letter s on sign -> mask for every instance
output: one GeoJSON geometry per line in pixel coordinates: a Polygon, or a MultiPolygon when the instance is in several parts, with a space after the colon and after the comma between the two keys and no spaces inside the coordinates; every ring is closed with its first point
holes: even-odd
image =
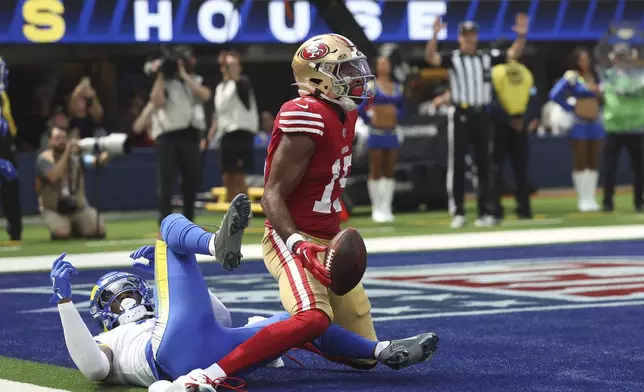
{"type": "Polygon", "coordinates": [[[35,43],[51,43],[59,41],[64,37],[66,29],[66,25],[64,17],[64,6],[61,0],[28,0],[23,4],[22,13],[23,19],[25,23],[23,26],[23,33],[26,39],[35,43]]]}

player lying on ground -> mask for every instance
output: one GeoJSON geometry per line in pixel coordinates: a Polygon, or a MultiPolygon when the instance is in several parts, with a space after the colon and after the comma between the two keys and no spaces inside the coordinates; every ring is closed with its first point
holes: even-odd
{"type": "MultiPolygon", "coordinates": [[[[101,277],[92,291],[89,311],[106,331],[93,338],[71,301],[71,275],[77,274],[76,269],[61,256],[54,263],[51,276],[55,294],[52,298],[58,305],[67,347],[75,364],[87,378],[95,381],[150,386],[157,380],[171,380],[196,368],[205,367],[217,361],[264,326],[289,318],[287,312],[241,328],[225,328],[222,324],[230,323],[230,313],[208,289],[196,261],[195,253],[214,255],[228,267],[238,264],[242,232],[247,223],[248,199],[236,198],[224,219],[221,230],[214,234],[208,233],[179,215],[171,215],[162,222],[162,239],[157,242],[154,259],[148,255],[154,262],[157,306],[151,297],[151,291],[143,279],[133,274],[114,272],[101,277]]],[[[325,335],[306,348],[332,358],[340,352],[350,352],[353,358],[380,358],[384,363],[389,356],[397,354],[399,345],[370,341],[333,325],[325,335]]],[[[154,384],[150,391],[165,391],[171,382],[154,384]]],[[[147,254],[142,251],[132,254],[136,257],[147,254]]]]}
{"type": "MultiPolygon", "coordinates": [[[[331,284],[328,271],[318,258],[324,259],[329,241],[340,232],[341,197],[350,171],[358,103],[373,96],[374,78],[363,53],[347,38],[337,34],[325,34],[310,38],[300,46],[293,58],[292,68],[300,97],[287,102],[281,107],[273,128],[265,166],[265,184],[262,207],[267,219],[263,242],[264,261],[269,271],[278,282],[283,306],[293,317],[263,329],[216,364],[205,370],[200,378],[216,380],[262,362],[319,337],[334,323],[373,341],[377,340],[370,311],[372,307],[361,283],[342,297],[327,289],[331,284]]],[[[425,334],[405,341],[409,351],[422,350],[421,359],[409,354],[388,358],[392,365],[401,367],[430,358],[437,346],[438,338],[433,334],[425,334]]],[[[353,361],[354,367],[369,368],[376,365],[376,360],[353,361]]]]}

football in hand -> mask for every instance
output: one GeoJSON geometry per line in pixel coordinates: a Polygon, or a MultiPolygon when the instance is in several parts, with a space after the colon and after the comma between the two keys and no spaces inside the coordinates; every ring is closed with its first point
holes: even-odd
{"type": "Polygon", "coordinates": [[[324,264],[329,271],[332,282],[330,288],[334,294],[341,296],[346,294],[354,288],[362,279],[367,267],[367,254],[365,244],[359,232],[354,228],[347,228],[336,235],[329,244],[324,264]]]}

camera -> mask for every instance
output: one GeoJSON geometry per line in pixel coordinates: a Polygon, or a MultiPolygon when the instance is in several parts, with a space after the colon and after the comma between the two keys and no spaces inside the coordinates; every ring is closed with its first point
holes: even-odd
{"type": "Polygon", "coordinates": [[[145,64],[144,69],[145,74],[149,76],[153,76],[157,74],[152,71],[152,63],[160,60],[161,64],[157,71],[158,72],[162,73],[165,79],[176,79],[178,76],[178,63],[181,59],[187,67],[192,57],[192,50],[186,46],[180,45],[169,49],[165,47],[162,47],[161,52],[161,56],[145,64]]]}
{"type": "Polygon", "coordinates": [[[127,134],[115,133],[106,136],[91,138],[85,138],[78,141],[78,145],[82,153],[87,154],[95,154],[103,152],[106,152],[113,156],[128,154],[131,149],[131,139],[127,134]]]}

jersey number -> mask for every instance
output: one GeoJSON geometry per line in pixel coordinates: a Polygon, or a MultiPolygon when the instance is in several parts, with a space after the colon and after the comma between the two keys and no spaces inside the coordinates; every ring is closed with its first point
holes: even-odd
{"type": "Polygon", "coordinates": [[[342,162],[339,158],[335,161],[332,167],[332,178],[329,184],[325,188],[321,199],[314,203],[313,212],[328,214],[332,212],[332,207],[335,212],[341,212],[342,209],[339,198],[333,201],[331,199],[334,188],[337,180],[339,183],[341,189],[345,188],[349,171],[351,165],[352,155],[343,156],[342,162]]]}

